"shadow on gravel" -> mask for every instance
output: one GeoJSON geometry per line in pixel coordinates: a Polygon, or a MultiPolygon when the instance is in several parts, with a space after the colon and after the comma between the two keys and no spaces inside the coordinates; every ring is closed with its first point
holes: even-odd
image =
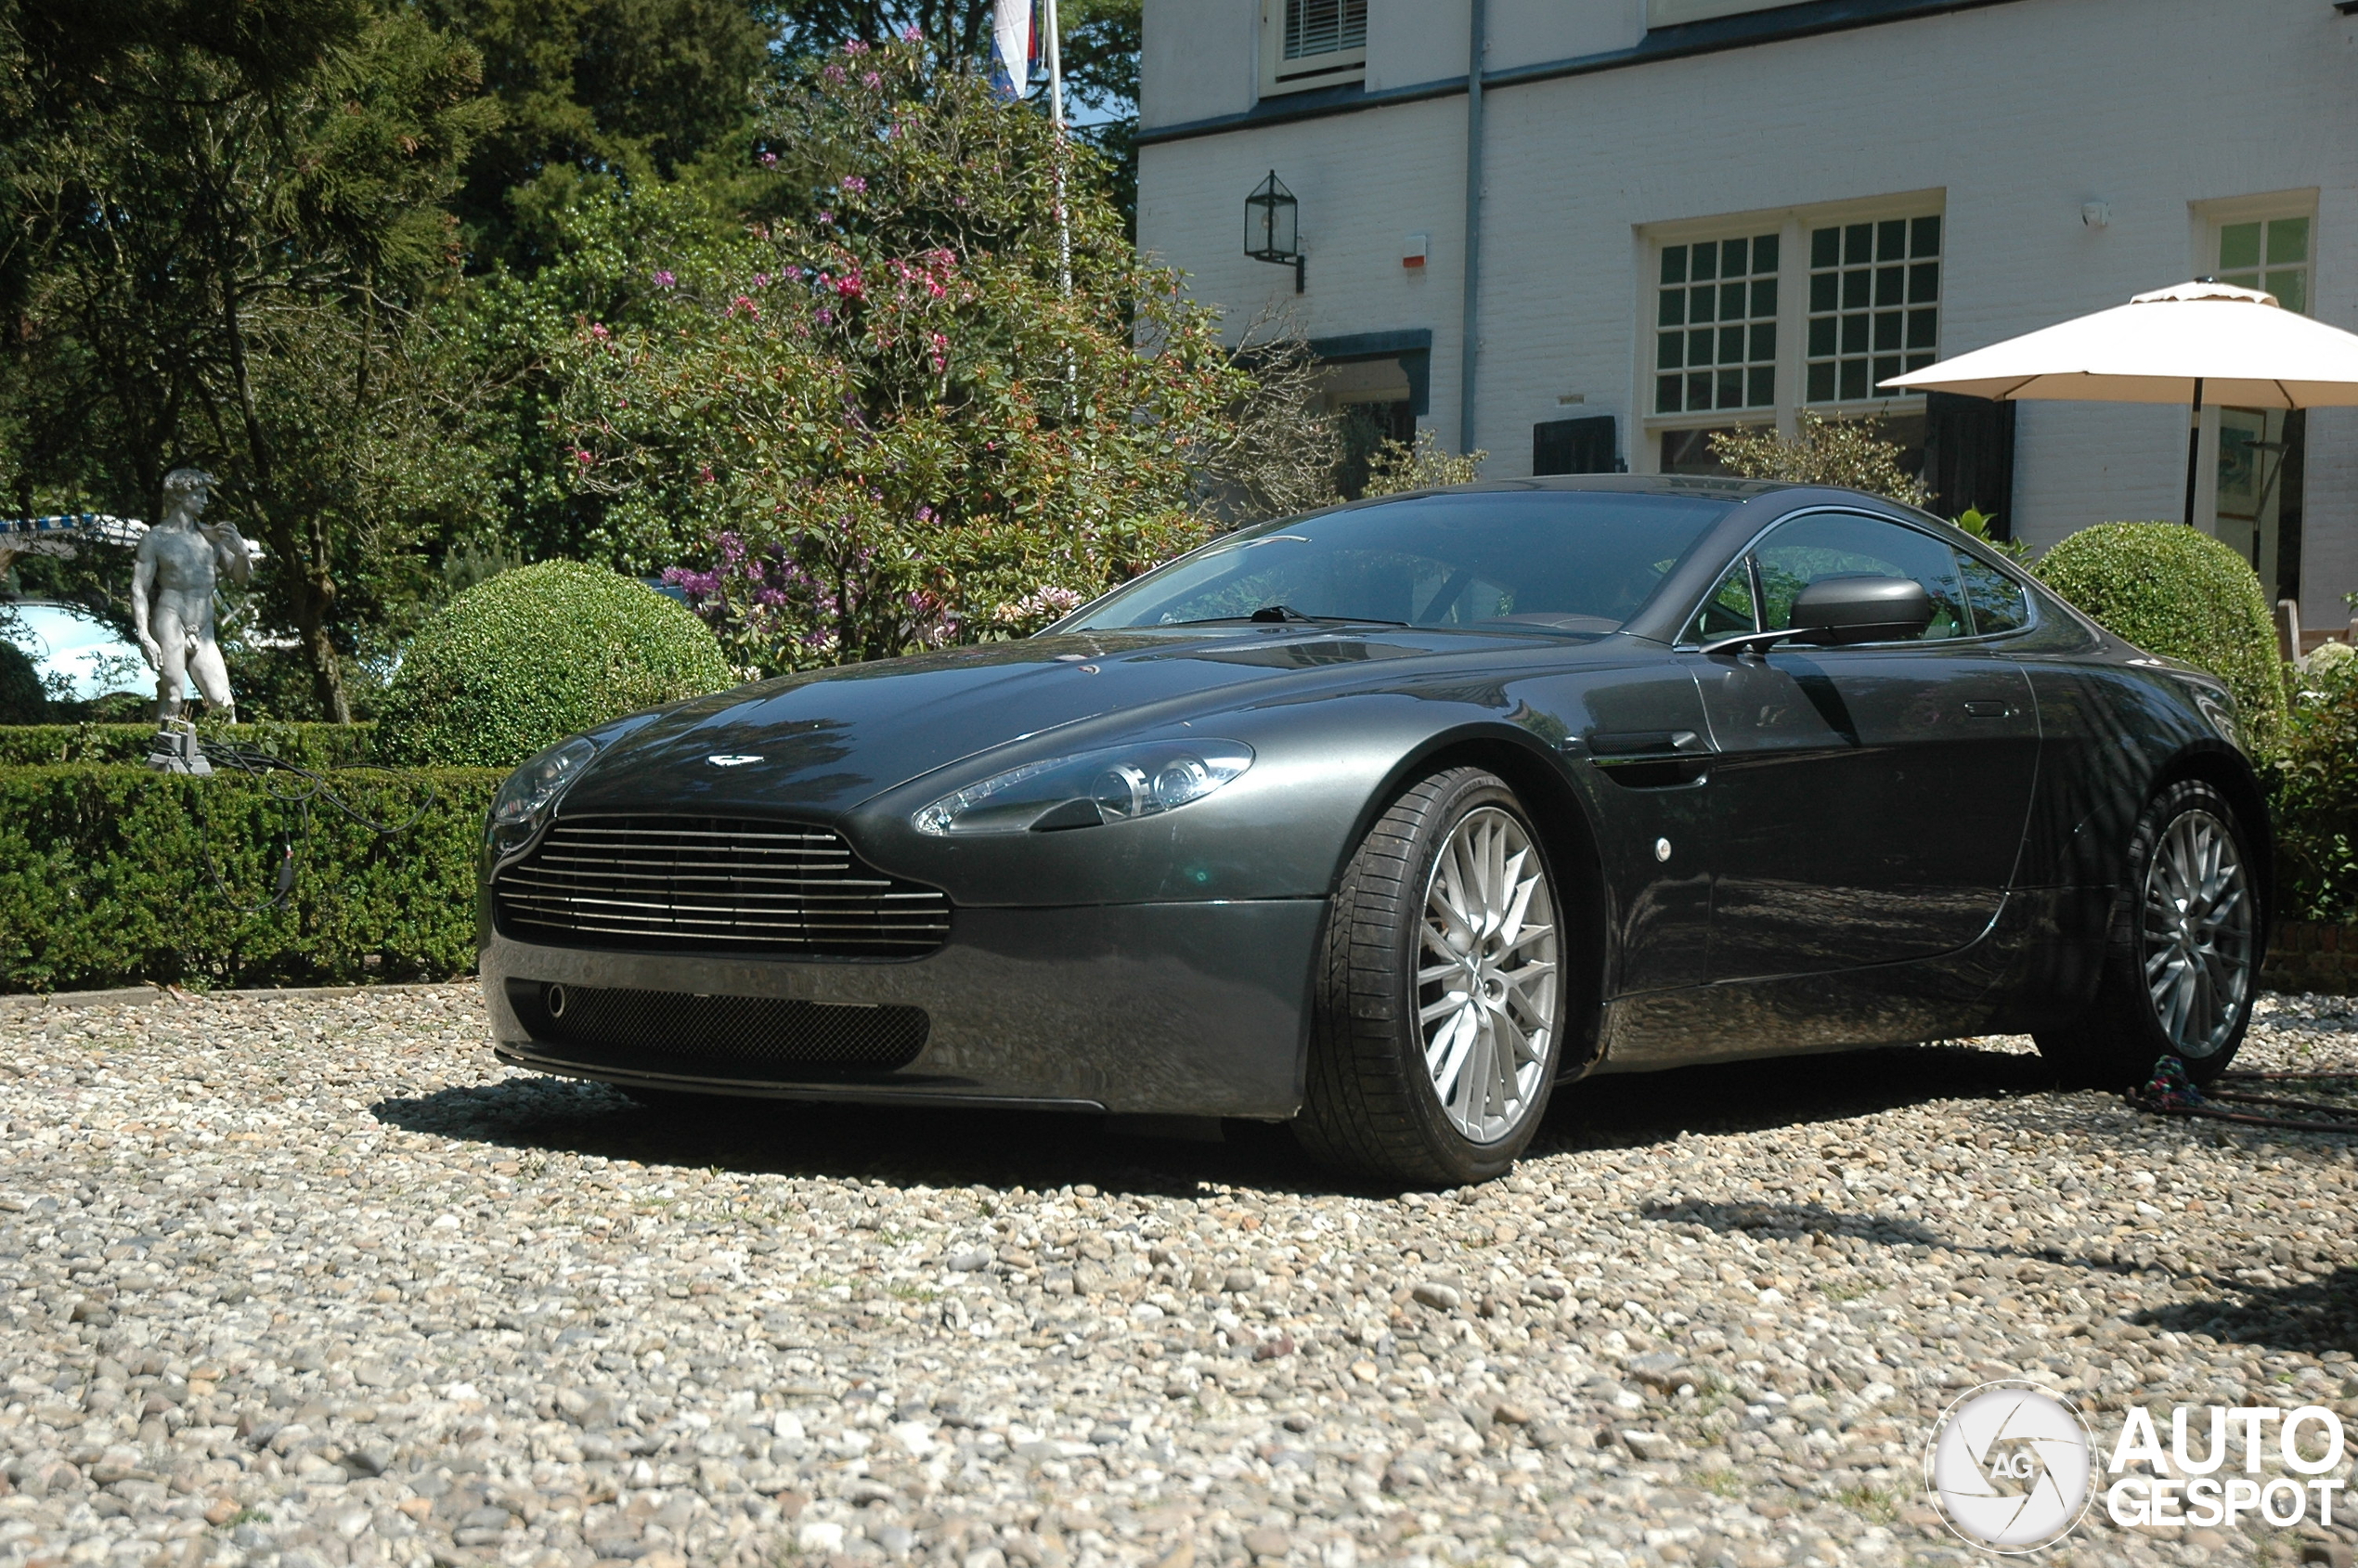
{"type": "Polygon", "coordinates": [[[2358,1268],[2344,1266],[2313,1282],[2283,1286],[2229,1286],[2237,1299],[2217,1298],[2195,1300],[2139,1313],[2131,1321],[2185,1333],[2207,1333],[2224,1342],[2247,1343],[2318,1354],[2334,1350],[2346,1350],[2358,1341],[2358,1268]]]}
{"type": "MultiPolygon", "coordinates": [[[[894,1183],[1017,1185],[1042,1189],[1086,1182],[1108,1190],[1191,1195],[1203,1184],[1235,1184],[1278,1191],[1387,1190],[1340,1181],[1302,1156],[1284,1129],[1231,1121],[1224,1142],[1149,1138],[1097,1118],[1045,1113],[965,1111],[710,1099],[656,1110],[602,1086],[550,1078],[518,1078],[376,1104],[379,1120],[408,1130],[522,1150],[554,1149],[659,1164],[814,1175],[858,1175],[894,1183]]],[[[2036,1057],[1950,1044],[1600,1078],[1560,1092],[1533,1147],[1534,1155],[1673,1142],[1683,1133],[1756,1132],[1862,1115],[1938,1099],[2000,1100],[2049,1088],[2053,1080],[2036,1057]]]]}

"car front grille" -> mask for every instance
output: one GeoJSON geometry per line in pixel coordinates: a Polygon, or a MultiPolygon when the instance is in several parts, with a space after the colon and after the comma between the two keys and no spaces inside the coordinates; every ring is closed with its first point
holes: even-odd
{"type": "Polygon", "coordinates": [[[900,958],[933,952],[947,937],[951,904],[942,890],[875,872],[858,861],[844,839],[827,829],[781,823],[693,818],[589,817],[558,821],[529,856],[499,873],[493,884],[494,914],[500,930],[518,939],[564,946],[737,954],[900,958]]]}
{"type": "Polygon", "coordinates": [[[582,987],[512,979],[507,983],[510,1001],[533,1039],[562,1047],[596,1065],[691,1076],[786,1081],[831,1072],[889,1071],[916,1060],[929,1034],[929,1016],[921,1008],[903,1005],[850,1005],[780,998],[678,993],[631,989],[582,987]]]}

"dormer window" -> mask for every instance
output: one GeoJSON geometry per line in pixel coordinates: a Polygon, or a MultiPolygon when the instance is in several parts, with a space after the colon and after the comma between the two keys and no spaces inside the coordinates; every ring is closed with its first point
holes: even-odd
{"type": "Polygon", "coordinates": [[[1364,81],[1365,75],[1367,0],[1264,0],[1263,94],[1274,95],[1364,81]]]}

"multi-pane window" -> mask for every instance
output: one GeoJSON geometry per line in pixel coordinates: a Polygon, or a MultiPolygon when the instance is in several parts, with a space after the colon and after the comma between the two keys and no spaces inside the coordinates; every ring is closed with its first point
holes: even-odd
{"type": "Polygon", "coordinates": [[[1654,410],[1657,414],[1772,408],[1776,401],[1776,330],[1780,235],[1769,233],[1665,246],[1660,251],[1654,410]]]}
{"type": "Polygon", "coordinates": [[[2224,224],[2219,228],[2219,277],[2222,281],[2274,294],[2284,308],[2305,315],[2308,304],[2312,220],[2306,215],[2224,224]]]}
{"type": "Polygon", "coordinates": [[[1806,402],[1814,404],[1851,402],[1896,395],[1878,386],[1882,381],[1931,364],[1938,343],[1942,220],[1937,214],[1814,227],[1810,233],[1806,402]]]}

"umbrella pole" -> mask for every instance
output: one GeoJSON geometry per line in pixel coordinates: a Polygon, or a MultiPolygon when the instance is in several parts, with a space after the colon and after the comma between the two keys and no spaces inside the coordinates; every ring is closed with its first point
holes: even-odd
{"type": "Polygon", "coordinates": [[[2187,461],[2183,522],[2190,527],[2194,526],[2199,453],[2200,419],[2204,399],[2204,379],[2198,377],[2194,380],[2187,461]]]}

